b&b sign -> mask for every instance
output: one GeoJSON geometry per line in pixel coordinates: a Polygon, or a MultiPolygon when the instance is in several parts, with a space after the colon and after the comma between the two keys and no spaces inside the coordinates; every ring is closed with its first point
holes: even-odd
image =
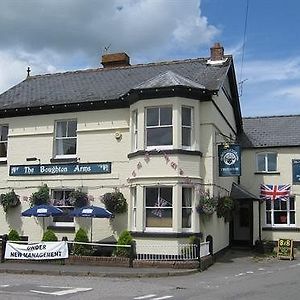
{"type": "Polygon", "coordinates": [[[289,239],[279,239],[278,244],[278,248],[277,257],[279,258],[283,258],[292,260],[294,258],[293,249],[293,240],[289,239]]]}

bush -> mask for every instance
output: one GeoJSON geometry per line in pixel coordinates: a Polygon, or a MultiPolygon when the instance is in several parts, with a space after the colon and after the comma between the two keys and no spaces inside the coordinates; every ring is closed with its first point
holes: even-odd
{"type": "Polygon", "coordinates": [[[127,210],[127,202],[123,194],[122,193],[117,191],[118,192],[108,193],[107,193],[103,195],[101,200],[105,205],[106,209],[112,213],[125,213],[127,210]]]}
{"type": "Polygon", "coordinates": [[[20,241],[20,236],[18,232],[16,230],[12,229],[11,229],[8,235],[8,240],[11,241],[20,241]]]}
{"type": "MultiPolygon", "coordinates": [[[[73,253],[75,255],[89,255],[90,253],[90,246],[88,245],[74,244],[73,253]]],[[[74,241],[77,242],[81,242],[88,243],[89,241],[86,231],[84,229],[80,228],[76,233],[74,241]]]]}
{"type": "Polygon", "coordinates": [[[58,241],[58,239],[54,232],[51,230],[46,230],[48,231],[44,232],[42,240],[43,241],[47,242],[52,241],[58,241]]]}
{"type": "MultiPolygon", "coordinates": [[[[133,239],[129,231],[125,230],[120,234],[117,244],[118,245],[131,245],[133,239]]],[[[115,253],[116,257],[117,256],[129,257],[131,249],[130,248],[118,247],[117,246],[115,253]]]]}
{"type": "Polygon", "coordinates": [[[83,207],[88,205],[89,201],[87,193],[83,192],[80,190],[74,190],[76,191],[72,191],[69,196],[69,200],[70,204],[77,208],[83,207]]]}
{"type": "Polygon", "coordinates": [[[9,208],[12,208],[17,206],[21,203],[18,195],[13,190],[5,194],[1,194],[0,196],[0,200],[1,204],[2,205],[5,212],[7,212],[9,208]]]}
{"type": "Polygon", "coordinates": [[[44,185],[39,187],[39,190],[31,195],[30,199],[31,207],[33,206],[45,204],[49,204],[50,200],[49,188],[48,187],[45,183],[44,185]]]}

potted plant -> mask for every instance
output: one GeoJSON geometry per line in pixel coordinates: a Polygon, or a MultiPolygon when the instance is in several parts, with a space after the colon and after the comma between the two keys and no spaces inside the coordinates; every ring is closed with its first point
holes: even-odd
{"type": "Polygon", "coordinates": [[[210,195],[209,190],[201,194],[198,205],[196,207],[196,211],[200,214],[207,215],[211,215],[215,212],[218,199],[214,197],[210,197],[210,195]]]}
{"type": "Polygon", "coordinates": [[[30,197],[31,208],[33,206],[34,206],[38,205],[49,204],[50,200],[50,196],[49,189],[47,185],[48,184],[44,184],[44,185],[39,187],[38,191],[33,193],[30,197]]]}
{"type": "Polygon", "coordinates": [[[79,189],[78,190],[72,191],[69,196],[69,198],[68,200],[70,204],[77,208],[83,207],[88,205],[89,201],[89,199],[87,193],[83,192],[79,189]]]}
{"type": "Polygon", "coordinates": [[[124,213],[127,211],[127,202],[123,194],[119,191],[114,191],[116,192],[108,193],[104,194],[101,198],[101,200],[105,205],[106,209],[113,213],[119,214],[124,213]]]}
{"type": "Polygon", "coordinates": [[[225,221],[226,222],[230,221],[232,217],[232,213],[234,209],[234,203],[233,199],[228,196],[225,196],[220,198],[219,197],[216,209],[217,211],[217,215],[219,218],[224,217],[225,221]]]}
{"type": "Polygon", "coordinates": [[[2,205],[5,212],[6,212],[11,208],[13,208],[19,206],[21,202],[20,203],[19,195],[18,195],[13,191],[15,190],[11,190],[11,191],[5,194],[1,194],[0,196],[0,200],[1,204],[2,205]]]}

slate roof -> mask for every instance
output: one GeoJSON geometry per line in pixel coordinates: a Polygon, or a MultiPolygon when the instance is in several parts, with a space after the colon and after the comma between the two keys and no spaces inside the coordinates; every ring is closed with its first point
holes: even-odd
{"type": "Polygon", "coordinates": [[[201,88],[203,85],[207,90],[216,91],[220,88],[230,67],[232,59],[229,55],[227,61],[222,65],[208,65],[206,58],[193,59],[178,61],[154,63],[115,68],[101,68],[62,73],[32,76],[0,95],[0,109],[2,111],[11,109],[36,107],[50,105],[58,105],[76,103],[81,103],[95,101],[106,101],[119,99],[129,91],[139,86],[150,87],[146,85],[154,82],[156,78],[156,85],[163,86],[163,80],[169,80],[173,77],[171,81],[195,88],[201,88]],[[160,80],[157,79],[161,76],[160,80]]]}
{"type": "Polygon", "coordinates": [[[239,136],[238,142],[240,142],[243,148],[256,148],[279,147],[289,147],[300,146],[300,115],[287,115],[285,116],[275,116],[261,117],[243,118],[243,128],[244,132],[239,136]]]}

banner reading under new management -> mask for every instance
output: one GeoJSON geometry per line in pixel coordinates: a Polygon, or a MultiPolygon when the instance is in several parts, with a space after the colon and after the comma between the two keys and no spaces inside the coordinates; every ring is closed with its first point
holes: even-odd
{"type": "Polygon", "coordinates": [[[39,260],[60,259],[68,258],[68,248],[66,240],[61,242],[43,242],[31,244],[19,244],[11,242],[7,242],[5,252],[5,259],[39,260]]]}

